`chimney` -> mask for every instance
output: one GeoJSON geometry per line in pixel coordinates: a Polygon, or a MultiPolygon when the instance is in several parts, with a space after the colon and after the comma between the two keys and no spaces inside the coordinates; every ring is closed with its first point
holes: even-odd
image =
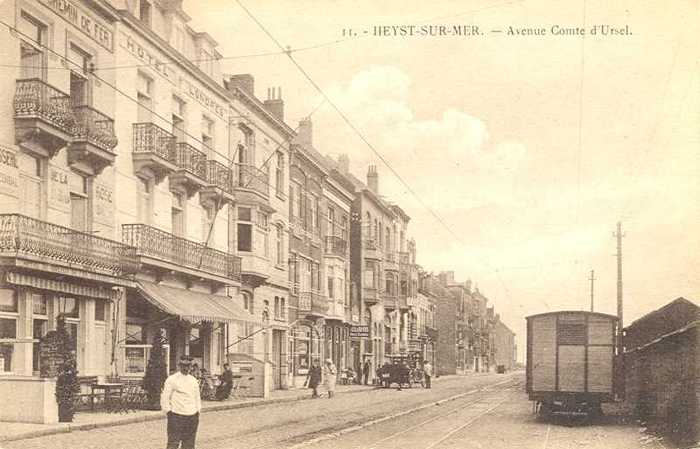
{"type": "Polygon", "coordinates": [[[238,88],[250,95],[254,97],[254,77],[250,74],[239,74],[235,75],[230,75],[228,81],[229,82],[225,82],[225,87],[229,90],[233,90],[234,88],[238,88]]]}
{"type": "Polygon", "coordinates": [[[298,127],[296,140],[300,145],[304,146],[313,147],[313,125],[311,119],[308,117],[301,120],[298,127]]]}
{"type": "Polygon", "coordinates": [[[377,195],[379,195],[379,182],[378,173],[375,165],[369,165],[368,169],[367,178],[367,184],[370,190],[377,195]]]}
{"type": "Polygon", "coordinates": [[[338,165],[341,172],[345,174],[349,172],[349,158],[347,154],[342,154],[338,156],[338,165]]]}
{"type": "Polygon", "coordinates": [[[267,98],[264,102],[265,108],[274,116],[281,121],[284,121],[284,102],[281,97],[281,87],[273,87],[267,89],[267,98]]]}

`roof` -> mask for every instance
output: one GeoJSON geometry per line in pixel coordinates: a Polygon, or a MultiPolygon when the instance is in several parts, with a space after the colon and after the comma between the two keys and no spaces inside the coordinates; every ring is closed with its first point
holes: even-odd
{"type": "Polygon", "coordinates": [[[594,316],[599,316],[615,320],[619,319],[615,315],[611,315],[598,312],[593,312],[577,310],[565,310],[561,311],[556,311],[543,313],[527,316],[525,320],[529,320],[533,318],[545,316],[550,315],[573,314],[589,315],[594,316]]]}
{"type": "Polygon", "coordinates": [[[255,322],[254,317],[237,304],[229,297],[201,293],[190,290],[162,285],[144,281],[139,281],[137,285],[139,293],[150,303],[164,312],[178,317],[183,320],[194,323],[201,322],[255,322]]]}

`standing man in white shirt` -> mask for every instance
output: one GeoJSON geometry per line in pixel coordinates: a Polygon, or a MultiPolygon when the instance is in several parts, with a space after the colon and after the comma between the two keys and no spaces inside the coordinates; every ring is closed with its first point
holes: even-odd
{"type": "Polygon", "coordinates": [[[201,411],[201,402],[199,384],[196,378],[189,373],[192,367],[192,360],[188,357],[182,357],[179,362],[179,371],[169,376],[165,382],[163,391],[161,395],[161,409],[167,412],[167,449],[194,449],[199,420],[199,415],[201,411]]]}

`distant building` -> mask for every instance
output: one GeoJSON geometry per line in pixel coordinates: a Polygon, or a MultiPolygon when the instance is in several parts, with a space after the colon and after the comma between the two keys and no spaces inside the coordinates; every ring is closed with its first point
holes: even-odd
{"type": "Polygon", "coordinates": [[[496,313],[496,323],[494,327],[494,363],[496,367],[503,366],[506,371],[511,370],[515,368],[516,362],[516,352],[515,333],[506,326],[500,319],[499,315],[496,313]]]}

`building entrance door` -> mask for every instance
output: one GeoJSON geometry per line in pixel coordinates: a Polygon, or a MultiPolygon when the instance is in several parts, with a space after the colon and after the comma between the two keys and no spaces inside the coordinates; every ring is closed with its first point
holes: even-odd
{"type": "Polygon", "coordinates": [[[281,371],[283,352],[282,354],[283,340],[283,335],[281,330],[272,330],[272,377],[273,383],[272,388],[276,390],[281,388],[281,381],[282,369],[281,371]]]}

